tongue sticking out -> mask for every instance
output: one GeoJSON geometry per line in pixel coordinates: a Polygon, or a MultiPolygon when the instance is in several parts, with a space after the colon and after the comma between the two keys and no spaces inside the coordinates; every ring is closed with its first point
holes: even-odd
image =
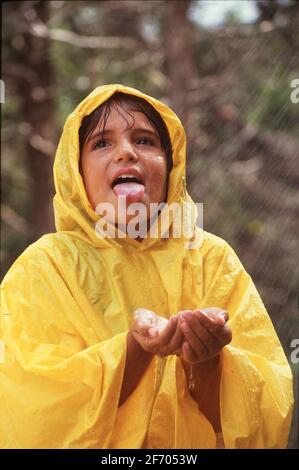
{"type": "Polygon", "coordinates": [[[126,202],[129,203],[140,202],[143,196],[145,190],[145,186],[142,184],[131,182],[127,182],[129,183],[122,183],[118,184],[113,187],[113,190],[117,197],[118,196],[126,196],[126,202]]]}

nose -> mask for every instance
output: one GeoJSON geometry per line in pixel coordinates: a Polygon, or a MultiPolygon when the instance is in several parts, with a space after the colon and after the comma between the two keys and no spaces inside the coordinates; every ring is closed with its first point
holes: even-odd
{"type": "Polygon", "coordinates": [[[131,161],[129,160],[137,161],[139,158],[135,150],[131,144],[128,140],[124,140],[119,143],[119,144],[116,149],[114,160],[115,162],[122,161],[131,161]]]}

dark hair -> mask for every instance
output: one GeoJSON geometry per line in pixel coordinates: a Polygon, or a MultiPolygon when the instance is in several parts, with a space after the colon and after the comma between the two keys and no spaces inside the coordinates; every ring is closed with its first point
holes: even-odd
{"type": "Polygon", "coordinates": [[[162,149],[164,150],[167,160],[167,174],[169,175],[173,165],[172,158],[172,149],[170,137],[165,123],[157,110],[145,100],[139,97],[119,92],[115,92],[109,99],[99,106],[90,114],[83,119],[79,130],[80,156],[81,155],[84,143],[88,140],[90,136],[95,129],[102,118],[103,118],[102,127],[102,133],[104,132],[113,104],[116,103],[118,112],[124,117],[128,125],[128,129],[134,125],[135,121],[133,116],[129,113],[128,109],[135,112],[142,112],[153,125],[157,131],[159,135],[162,149]],[[120,112],[119,107],[132,118],[133,122],[131,126],[124,115],[120,112]]]}

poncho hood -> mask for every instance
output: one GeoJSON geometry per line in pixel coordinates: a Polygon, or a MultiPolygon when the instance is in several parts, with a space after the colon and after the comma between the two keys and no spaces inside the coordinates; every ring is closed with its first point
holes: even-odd
{"type": "MultiPolygon", "coordinates": [[[[179,203],[181,207],[185,203],[189,202],[192,215],[192,222],[194,226],[197,214],[196,208],[187,192],[185,176],[186,170],[186,138],[184,129],[179,119],[171,109],[160,101],[133,88],[118,84],[99,86],[83,100],[69,116],[66,121],[57,151],[54,166],[54,177],[56,193],[54,200],[55,223],[57,231],[63,231],[74,232],[95,246],[103,247],[121,243],[128,243],[140,251],[148,248],[156,243],[160,237],[153,238],[147,237],[141,243],[132,238],[120,239],[103,238],[95,228],[100,217],[92,207],[87,197],[82,176],[79,170],[80,151],[79,144],[79,131],[83,118],[91,113],[100,105],[106,101],[116,92],[121,92],[143,98],[157,110],[166,124],[172,144],[173,154],[173,167],[169,175],[167,204],[169,205],[174,202],[179,203]]],[[[170,226],[172,222],[172,214],[170,214],[169,222],[170,226]]]]}

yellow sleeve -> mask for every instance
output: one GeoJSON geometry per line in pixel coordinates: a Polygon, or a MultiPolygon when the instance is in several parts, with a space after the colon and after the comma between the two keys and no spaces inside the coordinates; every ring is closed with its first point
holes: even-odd
{"type": "Polygon", "coordinates": [[[4,279],[1,296],[2,306],[0,321],[0,336],[4,350],[0,368],[0,448],[107,448],[113,432],[118,410],[118,402],[122,383],[126,354],[126,333],[121,333],[96,344],[88,345],[88,321],[79,309],[53,263],[43,258],[42,262],[22,256],[15,263],[4,279]],[[66,311],[77,323],[81,322],[82,336],[66,317],[66,311]]]}
{"type": "Polygon", "coordinates": [[[292,374],[282,347],[261,299],[250,277],[246,272],[233,250],[226,243],[219,259],[211,262],[212,270],[209,277],[209,284],[206,288],[204,306],[213,306],[226,309],[229,313],[229,324],[232,330],[233,337],[232,342],[223,349],[222,357],[223,361],[220,396],[221,419],[224,443],[226,448],[283,448],[287,446],[293,403],[292,374]]]}

